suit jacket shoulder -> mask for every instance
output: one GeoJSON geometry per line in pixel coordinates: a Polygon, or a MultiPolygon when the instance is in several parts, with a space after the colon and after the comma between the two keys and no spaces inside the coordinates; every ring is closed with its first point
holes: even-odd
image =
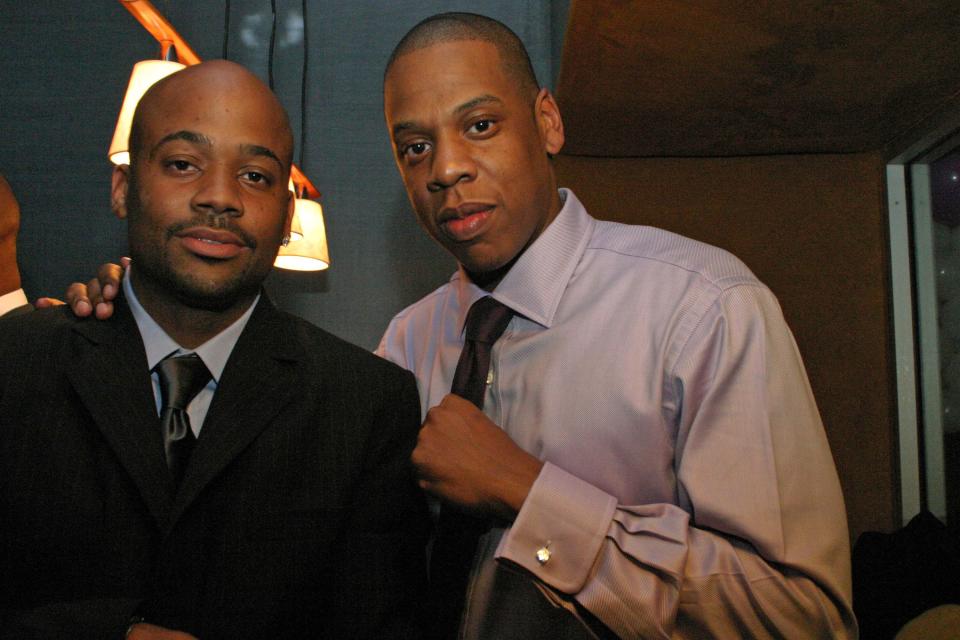
{"type": "MultiPolygon", "coordinates": [[[[6,388],[6,375],[22,375],[27,369],[36,370],[40,367],[58,366],[63,360],[62,356],[70,351],[70,342],[76,334],[77,327],[92,326],[97,322],[112,325],[115,321],[98,321],[74,316],[67,304],[57,307],[37,309],[29,313],[11,313],[0,317],[0,396],[6,388]]],[[[95,333],[106,335],[109,331],[108,327],[101,325],[95,333]]]]}
{"type": "Polygon", "coordinates": [[[325,366],[335,363],[377,372],[381,375],[403,377],[410,372],[394,364],[313,324],[303,319],[285,312],[277,311],[278,321],[287,325],[291,333],[306,349],[306,354],[316,366],[325,366]]]}
{"type": "MultiPolygon", "coordinates": [[[[325,385],[329,390],[352,397],[365,396],[364,403],[388,400],[395,402],[400,398],[409,399],[411,393],[416,395],[416,383],[412,373],[299,317],[275,309],[271,306],[251,318],[251,333],[256,333],[258,340],[269,340],[272,344],[268,347],[276,354],[300,358],[310,374],[302,383],[310,385],[325,385]]],[[[245,348],[251,346],[242,339],[245,348]]]]}

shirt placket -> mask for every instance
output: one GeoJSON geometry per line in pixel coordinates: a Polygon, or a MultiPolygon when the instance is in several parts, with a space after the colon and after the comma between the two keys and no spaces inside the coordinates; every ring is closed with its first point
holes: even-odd
{"type": "Polygon", "coordinates": [[[502,424],[503,416],[500,391],[501,365],[501,354],[509,342],[511,333],[509,327],[494,345],[491,351],[490,367],[487,374],[484,404],[484,413],[496,424],[506,431],[506,425],[502,424]]]}

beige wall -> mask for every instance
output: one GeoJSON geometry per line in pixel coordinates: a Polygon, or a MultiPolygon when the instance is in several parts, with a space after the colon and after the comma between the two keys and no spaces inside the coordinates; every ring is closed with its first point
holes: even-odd
{"type": "Polygon", "coordinates": [[[895,529],[899,513],[891,332],[888,320],[889,294],[883,160],[878,154],[848,154],[703,158],[600,159],[562,156],[556,160],[562,186],[572,187],[595,217],[664,228],[728,249],[744,260],[778,297],[801,350],[824,421],[845,494],[852,540],[863,531],[895,529]]]}

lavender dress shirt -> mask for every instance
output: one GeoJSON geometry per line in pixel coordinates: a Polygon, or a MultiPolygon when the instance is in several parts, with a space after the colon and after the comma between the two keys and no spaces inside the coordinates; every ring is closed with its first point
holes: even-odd
{"type": "MultiPolygon", "coordinates": [[[[659,229],[596,221],[570,191],[560,190],[565,203],[559,215],[521,257],[491,295],[518,312],[494,350],[484,410],[517,444],[546,463],[513,525],[486,535],[477,552],[461,634],[467,638],[582,638],[605,633],[596,621],[623,638],[855,638],[858,630],[852,613],[848,534],[843,499],[829,447],[796,345],[774,296],[738,259],[724,251],[659,229]]],[[[394,317],[377,351],[416,374],[424,413],[448,393],[461,347],[465,312],[484,293],[459,270],[448,283],[394,317]]]]}

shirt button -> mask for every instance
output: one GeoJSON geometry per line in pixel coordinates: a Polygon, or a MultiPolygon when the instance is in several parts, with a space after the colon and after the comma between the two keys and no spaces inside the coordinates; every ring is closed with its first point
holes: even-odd
{"type": "Polygon", "coordinates": [[[494,373],[492,370],[488,372],[486,379],[486,384],[489,385],[493,383],[494,379],[494,373]]]}

